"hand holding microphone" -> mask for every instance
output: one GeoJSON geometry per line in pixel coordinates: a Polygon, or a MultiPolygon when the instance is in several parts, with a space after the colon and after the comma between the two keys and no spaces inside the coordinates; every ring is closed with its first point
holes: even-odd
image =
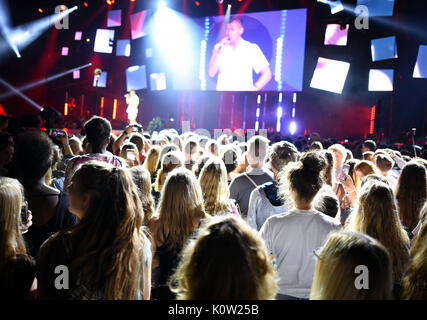
{"type": "Polygon", "coordinates": [[[215,45],[215,49],[219,51],[220,49],[221,51],[222,47],[229,45],[230,41],[229,37],[224,37],[220,42],[215,45]]]}

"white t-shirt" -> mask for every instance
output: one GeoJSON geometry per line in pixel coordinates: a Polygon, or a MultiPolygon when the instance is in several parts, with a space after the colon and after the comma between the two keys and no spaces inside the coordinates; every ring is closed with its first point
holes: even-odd
{"type": "Polygon", "coordinates": [[[254,91],[253,77],[252,74],[253,70],[258,74],[263,69],[269,65],[269,63],[257,44],[251,43],[241,38],[235,49],[230,46],[223,46],[219,55],[219,72],[217,82],[217,90],[222,91],[254,91]]]}
{"type": "Polygon", "coordinates": [[[275,267],[279,274],[279,293],[299,298],[309,299],[315,269],[316,259],[314,253],[325,244],[328,234],[332,231],[339,229],[342,225],[335,219],[327,216],[316,210],[304,210],[292,209],[289,212],[272,216],[266,220],[260,231],[260,235],[264,240],[269,253],[273,255],[275,267]]]}

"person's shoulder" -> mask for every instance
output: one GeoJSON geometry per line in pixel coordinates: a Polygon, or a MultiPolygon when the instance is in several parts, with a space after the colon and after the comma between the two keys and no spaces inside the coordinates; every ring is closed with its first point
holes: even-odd
{"type": "Polygon", "coordinates": [[[341,223],[336,219],[329,216],[317,210],[313,210],[320,221],[324,223],[326,225],[330,226],[334,228],[339,228],[341,227],[341,223]]]}

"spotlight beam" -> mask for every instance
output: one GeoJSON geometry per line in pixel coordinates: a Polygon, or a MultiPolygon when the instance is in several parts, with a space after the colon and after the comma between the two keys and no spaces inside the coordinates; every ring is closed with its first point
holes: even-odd
{"type": "MultiPolygon", "coordinates": [[[[92,65],[92,63],[88,63],[88,64],[83,65],[66,71],[49,77],[44,79],[41,79],[37,81],[27,84],[16,89],[19,93],[20,92],[39,86],[48,82],[52,81],[69,74],[73,73],[74,71],[83,69],[92,65]]],[[[12,90],[14,92],[8,92],[1,95],[0,96],[0,100],[3,100],[15,94],[16,94],[16,92],[12,90]]]]}
{"type": "Polygon", "coordinates": [[[27,96],[22,93],[14,87],[4,80],[5,79],[0,78],[0,83],[12,91],[17,95],[19,96],[24,100],[32,105],[39,110],[43,109],[42,108],[41,106],[27,96]]]}

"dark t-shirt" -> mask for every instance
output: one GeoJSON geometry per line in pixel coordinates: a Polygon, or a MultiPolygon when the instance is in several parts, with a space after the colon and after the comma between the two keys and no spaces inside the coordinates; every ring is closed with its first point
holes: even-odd
{"type": "Polygon", "coordinates": [[[38,226],[31,226],[26,234],[24,234],[24,239],[26,240],[28,248],[30,255],[36,257],[39,249],[42,244],[52,235],[56,232],[77,224],[78,220],[76,216],[69,212],[68,208],[69,206],[69,201],[68,197],[66,193],[60,192],[59,197],[59,201],[56,209],[53,215],[46,224],[38,226]]]}
{"type": "Polygon", "coordinates": [[[36,274],[36,267],[35,260],[30,256],[23,254],[18,254],[0,263],[0,299],[27,299],[36,274]]]}

